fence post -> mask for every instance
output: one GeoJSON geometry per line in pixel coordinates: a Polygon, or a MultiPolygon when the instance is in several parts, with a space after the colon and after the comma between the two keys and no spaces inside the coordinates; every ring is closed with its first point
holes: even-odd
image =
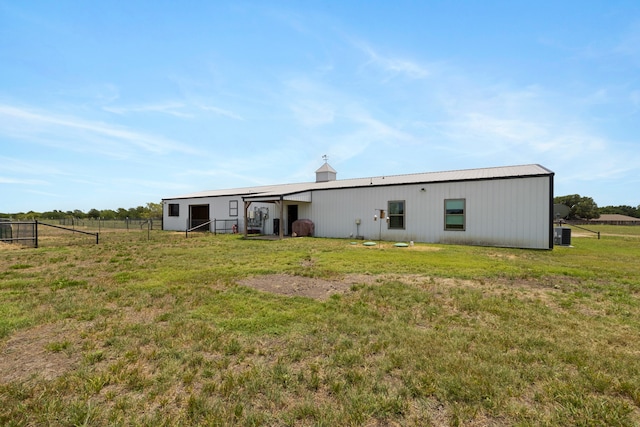
{"type": "Polygon", "coordinates": [[[35,229],[34,233],[35,241],[35,248],[38,248],[38,221],[36,220],[34,220],[34,225],[35,229]]]}

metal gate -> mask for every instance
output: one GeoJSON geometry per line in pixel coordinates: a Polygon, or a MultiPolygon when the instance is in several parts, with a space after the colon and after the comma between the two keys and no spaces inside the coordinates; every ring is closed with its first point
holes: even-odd
{"type": "Polygon", "coordinates": [[[37,221],[14,221],[0,220],[0,242],[9,243],[17,243],[25,246],[37,248],[38,246],[37,221]]]}
{"type": "Polygon", "coordinates": [[[93,233],[45,223],[40,223],[37,221],[10,221],[4,220],[0,222],[0,242],[5,243],[17,243],[26,246],[36,248],[38,247],[38,226],[40,225],[65,231],[65,232],[78,233],[93,236],[95,236],[95,243],[99,244],[99,233],[93,233]]]}

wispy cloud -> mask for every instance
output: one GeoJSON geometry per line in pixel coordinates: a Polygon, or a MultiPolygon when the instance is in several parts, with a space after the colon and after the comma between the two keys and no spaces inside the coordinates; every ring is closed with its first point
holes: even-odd
{"type": "Polygon", "coordinates": [[[373,142],[384,142],[391,145],[399,143],[412,143],[416,142],[416,138],[411,134],[403,131],[394,126],[374,117],[368,111],[348,111],[347,114],[349,119],[355,123],[359,124],[362,132],[373,142]]]}
{"type": "Polygon", "coordinates": [[[354,46],[364,53],[368,58],[368,64],[375,66],[379,68],[390,76],[402,75],[412,79],[423,79],[431,76],[431,71],[425,66],[413,60],[387,55],[381,54],[368,44],[363,42],[353,42],[354,46]]]}
{"type": "Polygon", "coordinates": [[[101,144],[129,147],[136,147],[150,153],[163,154],[173,152],[196,153],[193,149],[181,143],[157,136],[135,131],[119,126],[100,122],[90,121],[76,117],[61,116],[53,113],[36,111],[23,108],[0,104],[0,134],[10,135],[14,137],[47,143],[62,148],[76,150],[81,146],[83,151],[97,150],[104,151],[100,148],[101,144]]]}
{"type": "MultiPolygon", "coordinates": [[[[566,107],[577,100],[564,98],[561,104],[553,104],[553,98],[541,100],[521,99],[518,108],[513,109],[499,103],[490,106],[474,99],[456,103],[460,106],[441,128],[457,157],[468,155],[504,164],[539,162],[559,173],[557,181],[559,188],[570,188],[574,192],[588,194],[588,185],[602,185],[607,180],[636,176],[640,165],[640,156],[631,149],[624,149],[619,142],[607,137],[596,125],[566,107]],[[480,103],[485,108],[477,108],[480,103]]],[[[502,99],[512,99],[518,95],[497,96],[502,99]]]]}
{"type": "MultiPolygon", "coordinates": [[[[341,139],[343,135],[349,135],[367,140],[366,145],[372,142],[383,142],[391,144],[399,142],[414,142],[415,138],[410,134],[405,132],[377,117],[362,99],[323,83],[306,78],[298,78],[287,81],[283,102],[288,103],[296,121],[303,126],[314,128],[322,126],[322,134],[308,136],[322,139],[325,145],[327,140],[341,139]]],[[[340,152],[352,151],[352,148],[339,148],[340,152]]],[[[357,145],[353,143],[347,143],[352,146],[357,145]]]]}
{"type": "Polygon", "coordinates": [[[640,107],[640,90],[634,90],[629,93],[629,98],[634,107],[640,107]]]}
{"type": "Polygon", "coordinates": [[[155,113],[160,113],[182,118],[189,118],[193,115],[180,111],[186,107],[183,103],[173,102],[165,102],[163,103],[159,103],[142,105],[124,106],[107,106],[103,107],[103,110],[121,115],[131,113],[146,113],[150,112],[155,113]]]}
{"type": "Polygon", "coordinates": [[[199,104],[198,107],[203,110],[205,111],[209,111],[222,116],[237,120],[243,120],[245,119],[241,116],[229,110],[228,110],[214,106],[209,105],[199,104]]]}
{"type": "Polygon", "coordinates": [[[538,140],[542,138],[548,133],[542,124],[533,122],[524,118],[508,118],[493,116],[489,114],[477,112],[470,112],[449,123],[448,130],[449,135],[467,137],[474,135],[473,139],[492,140],[496,142],[501,141],[505,141],[511,143],[520,143],[538,140]]]}
{"type": "MultiPolygon", "coordinates": [[[[336,164],[373,152],[381,152],[398,149],[398,147],[409,144],[413,146],[418,142],[415,136],[399,129],[393,125],[373,116],[370,112],[360,106],[353,105],[344,107],[338,112],[339,120],[345,125],[327,129],[326,131],[318,135],[311,134],[306,142],[309,146],[315,148],[316,153],[329,154],[336,164]]],[[[313,165],[317,164],[319,158],[313,160],[313,165]]]]}
{"type": "Polygon", "coordinates": [[[297,102],[291,106],[292,111],[299,122],[306,126],[318,126],[332,123],[335,118],[335,112],[333,106],[327,103],[317,102],[309,100],[297,102]]]}
{"type": "Polygon", "coordinates": [[[238,166],[245,167],[249,165],[241,165],[244,163],[250,163],[250,161],[255,159],[247,159],[247,161],[238,161],[231,158],[231,162],[236,166],[234,167],[224,166],[213,169],[188,169],[176,175],[180,176],[195,177],[228,178],[238,179],[244,181],[249,180],[257,183],[260,181],[246,174],[240,173],[234,171],[238,166]]]}
{"type": "Polygon", "coordinates": [[[635,25],[630,28],[623,34],[617,45],[614,49],[615,54],[616,53],[634,58],[636,60],[640,60],[640,20],[635,25]]]}
{"type": "Polygon", "coordinates": [[[0,183],[3,184],[8,184],[31,185],[45,185],[49,184],[46,181],[42,180],[32,179],[10,178],[0,176],[0,183]]]}
{"type": "Polygon", "coordinates": [[[32,159],[27,161],[5,156],[0,156],[0,162],[3,172],[7,173],[8,172],[14,174],[43,175],[66,175],[69,173],[57,167],[51,166],[50,164],[32,159]]]}
{"type": "Polygon", "coordinates": [[[227,109],[201,103],[197,103],[193,105],[189,105],[183,102],[168,101],[164,102],[137,105],[123,106],[115,106],[111,105],[102,107],[103,110],[120,115],[124,115],[132,113],[157,113],[164,114],[179,118],[194,118],[198,111],[212,112],[218,115],[237,120],[245,120],[241,116],[227,109]]]}
{"type": "Polygon", "coordinates": [[[146,179],[119,177],[107,180],[103,180],[102,184],[109,185],[114,183],[121,184],[125,187],[132,188],[136,188],[159,189],[165,191],[169,190],[174,191],[184,190],[187,186],[181,183],[164,180],[160,178],[156,180],[146,179]]]}

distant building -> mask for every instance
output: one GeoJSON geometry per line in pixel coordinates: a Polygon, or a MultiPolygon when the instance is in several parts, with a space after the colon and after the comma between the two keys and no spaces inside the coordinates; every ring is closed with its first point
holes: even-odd
{"type": "Polygon", "coordinates": [[[626,215],[618,214],[601,214],[599,218],[592,219],[585,223],[591,224],[612,225],[640,225],[640,218],[631,217],[626,215]]]}
{"type": "Polygon", "coordinates": [[[315,224],[315,236],[320,237],[397,241],[544,249],[553,249],[553,172],[537,164],[338,180],[336,171],[326,162],[316,172],[316,182],[297,183],[206,191],[163,199],[163,229],[181,231],[212,221],[205,229],[214,231],[212,223],[234,223],[234,227],[223,227],[227,231],[233,229],[245,234],[255,232],[268,235],[290,236],[293,222],[299,219],[310,219],[315,224]]]}

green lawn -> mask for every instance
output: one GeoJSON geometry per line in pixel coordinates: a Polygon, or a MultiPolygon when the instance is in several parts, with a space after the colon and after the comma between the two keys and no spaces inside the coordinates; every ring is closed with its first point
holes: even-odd
{"type": "Polygon", "coordinates": [[[97,246],[90,239],[74,238],[71,246],[49,243],[36,250],[0,245],[0,425],[245,425],[249,426],[362,425],[529,425],[640,426],[640,227],[600,227],[601,239],[574,234],[572,246],[542,251],[418,244],[408,248],[394,248],[390,243],[367,248],[348,240],[303,238],[274,241],[244,240],[239,236],[202,234],[186,239],[183,233],[140,230],[102,233],[97,246]],[[362,279],[324,300],[264,292],[237,283],[251,277],[281,282],[284,274],[302,279],[337,283],[347,277],[362,279]]]}

